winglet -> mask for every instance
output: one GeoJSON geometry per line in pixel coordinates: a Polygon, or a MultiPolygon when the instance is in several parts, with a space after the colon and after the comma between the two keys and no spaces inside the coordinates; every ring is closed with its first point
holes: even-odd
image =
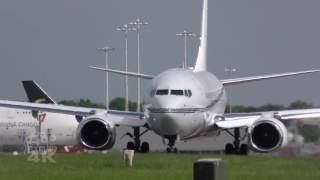
{"type": "Polygon", "coordinates": [[[202,19],[201,35],[200,40],[200,44],[194,70],[195,72],[206,71],[207,71],[207,40],[208,22],[208,0],[204,0],[203,2],[202,19]]]}

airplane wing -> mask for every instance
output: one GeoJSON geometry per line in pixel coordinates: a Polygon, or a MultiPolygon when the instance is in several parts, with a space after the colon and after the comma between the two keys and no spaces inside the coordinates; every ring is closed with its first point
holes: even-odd
{"type": "Polygon", "coordinates": [[[302,71],[286,73],[277,74],[269,75],[263,75],[259,76],[245,77],[241,78],[229,79],[222,80],[220,81],[224,84],[222,85],[231,85],[243,83],[249,82],[256,81],[264,80],[277,78],[284,77],[294,76],[299,75],[311,73],[320,72],[320,69],[315,69],[317,70],[312,70],[302,71]]]}
{"type": "Polygon", "coordinates": [[[111,110],[92,108],[77,107],[71,106],[67,106],[56,104],[42,104],[26,102],[0,100],[0,106],[3,107],[29,110],[38,111],[57,113],[73,115],[80,116],[88,116],[96,114],[100,114],[105,113],[111,121],[113,121],[116,125],[120,125],[133,127],[137,127],[144,126],[146,123],[144,119],[143,118],[143,113],[135,112],[120,111],[116,110],[111,110]]]}
{"type": "Polygon", "coordinates": [[[303,109],[301,110],[295,110],[273,111],[268,112],[246,113],[237,113],[225,114],[225,120],[217,122],[216,125],[221,128],[224,129],[231,129],[245,127],[249,127],[258,119],[263,117],[267,119],[269,118],[273,118],[281,121],[284,122],[288,120],[299,120],[314,121],[320,119],[320,109],[303,109]]]}
{"type": "Polygon", "coordinates": [[[151,75],[142,74],[131,72],[122,71],[118,70],[110,69],[101,68],[93,66],[89,66],[89,68],[102,71],[105,71],[118,74],[123,75],[125,75],[139,78],[148,79],[152,79],[155,77],[151,75]]]}

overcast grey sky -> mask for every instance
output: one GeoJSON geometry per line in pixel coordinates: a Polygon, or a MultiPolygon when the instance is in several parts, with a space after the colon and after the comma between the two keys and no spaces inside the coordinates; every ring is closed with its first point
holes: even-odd
{"type": "MultiPolygon", "coordinates": [[[[175,37],[176,33],[186,30],[199,34],[202,2],[198,0],[92,0],[0,0],[0,7],[0,64],[1,99],[25,99],[20,81],[24,79],[33,79],[39,82],[50,95],[57,100],[68,99],[90,98],[98,102],[104,102],[104,73],[87,69],[88,65],[104,65],[104,55],[97,52],[96,48],[108,45],[117,48],[110,58],[111,67],[124,69],[124,43],[123,34],[115,31],[116,27],[139,17],[150,24],[142,30],[142,72],[155,75],[166,69],[179,66],[183,59],[183,42],[175,37]]],[[[236,77],[320,68],[320,20],[320,0],[209,0],[209,70],[221,78],[227,78],[223,68],[230,66],[237,68],[236,77]]],[[[315,74],[294,78],[273,80],[233,86],[232,91],[233,102],[237,104],[252,105],[258,105],[268,103],[275,103],[286,104],[298,99],[305,100],[320,105],[320,74],[315,74]]],[[[137,52],[136,43],[136,33],[129,33],[129,51],[130,71],[136,71],[137,52]]],[[[111,81],[111,96],[124,96],[124,82],[121,76],[113,75],[111,81]]],[[[197,52],[198,38],[194,38],[189,44],[189,63],[193,63],[197,52]]],[[[136,100],[136,79],[130,79],[130,98],[136,100]]]]}

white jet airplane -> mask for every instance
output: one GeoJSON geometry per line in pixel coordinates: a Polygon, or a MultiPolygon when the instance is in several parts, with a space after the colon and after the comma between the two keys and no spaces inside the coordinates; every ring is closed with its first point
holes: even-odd
{"type": "MultiPolygon", "coordinates": [[[[7,108],[2,107],[0,110],[0,145],[9,146],[11,147],[24,146],[27,148],[34,144],[40,143],[45,146],[48,142],[48,138],[50,138],[49,141],[50,145],[73,145],[77,144],[76,137],[76,130],[78,123],[75,116],[54,113],[50,113],[26,110],[7,108]]],[[[38,102],[44,103],[55,104],[55,101],[48,96],[45,91],[43,91],[39,85],[33,81],[23,81],[23,85],[30,102],[38,102]]]]}
{"type": "Polygon", "coordinates": [[[207,36],[208,0],[204,0],[203,6],[202,19],[201,41],[196,62],[194,68],[185,69],[181,68],[167,70],[156,76],[95,67],[90,68],[146,79],[151,81],[149,90],[146,93],[143,105],[143,112],[130,112],[101,109],[85,108],[66,106],[0,100],[0,106],[66,114],[75,115],[84,117],[77,128],[77,136],[78,142],[90,149],[100,150],[112,148],[115,142],[116,132],[116,126],[128,126],[134,128],[134,134],[127,133],[133,137],[134,141],[128,143],[127,147],[132,148],[141,152],[149,152],[149,144],[146,142],[140,143],[140,136],[146,132],[140,133],[140,128],[143,127],[153,131],[160,136],[168,140],[167,152],[178,151],[174,148],[176,140],[181,140],[185,141],[190,139],[218,135],[222,131],[228,131],[234,138],[234,142],[226,144],[225,153],[247,154],[249,149],[262,153],[273,151],[287,144],[287,130],[282,121],[293,119],[310,118],[320,117],[320,109],[314,109],[283,111],[249,113],[229,114],[224,114],[227,101],[225,87],[227,86],[256,81],[319,72],[320,69],[288,73],[220,80],[214,75],[207,71],[207,36]],[[240,129],[244,129],[248,138],[248,142],[240,145],[240,129]],[[234,134],[229,131],[234,129],[234,134]]]}

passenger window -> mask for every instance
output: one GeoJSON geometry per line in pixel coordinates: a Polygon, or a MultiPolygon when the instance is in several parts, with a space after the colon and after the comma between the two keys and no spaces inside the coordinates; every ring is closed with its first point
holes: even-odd
{"type": "Polygon", "coordinates": [[[159,89],[156,91],[156,95],[168,95],[169,90],[167,89],[159,89]]]}
{"type": "Polygon", "coordinates": [[[176,95],[183,96],[184,94],[183,90],[171,90],[171,95],[176,95]]]}

